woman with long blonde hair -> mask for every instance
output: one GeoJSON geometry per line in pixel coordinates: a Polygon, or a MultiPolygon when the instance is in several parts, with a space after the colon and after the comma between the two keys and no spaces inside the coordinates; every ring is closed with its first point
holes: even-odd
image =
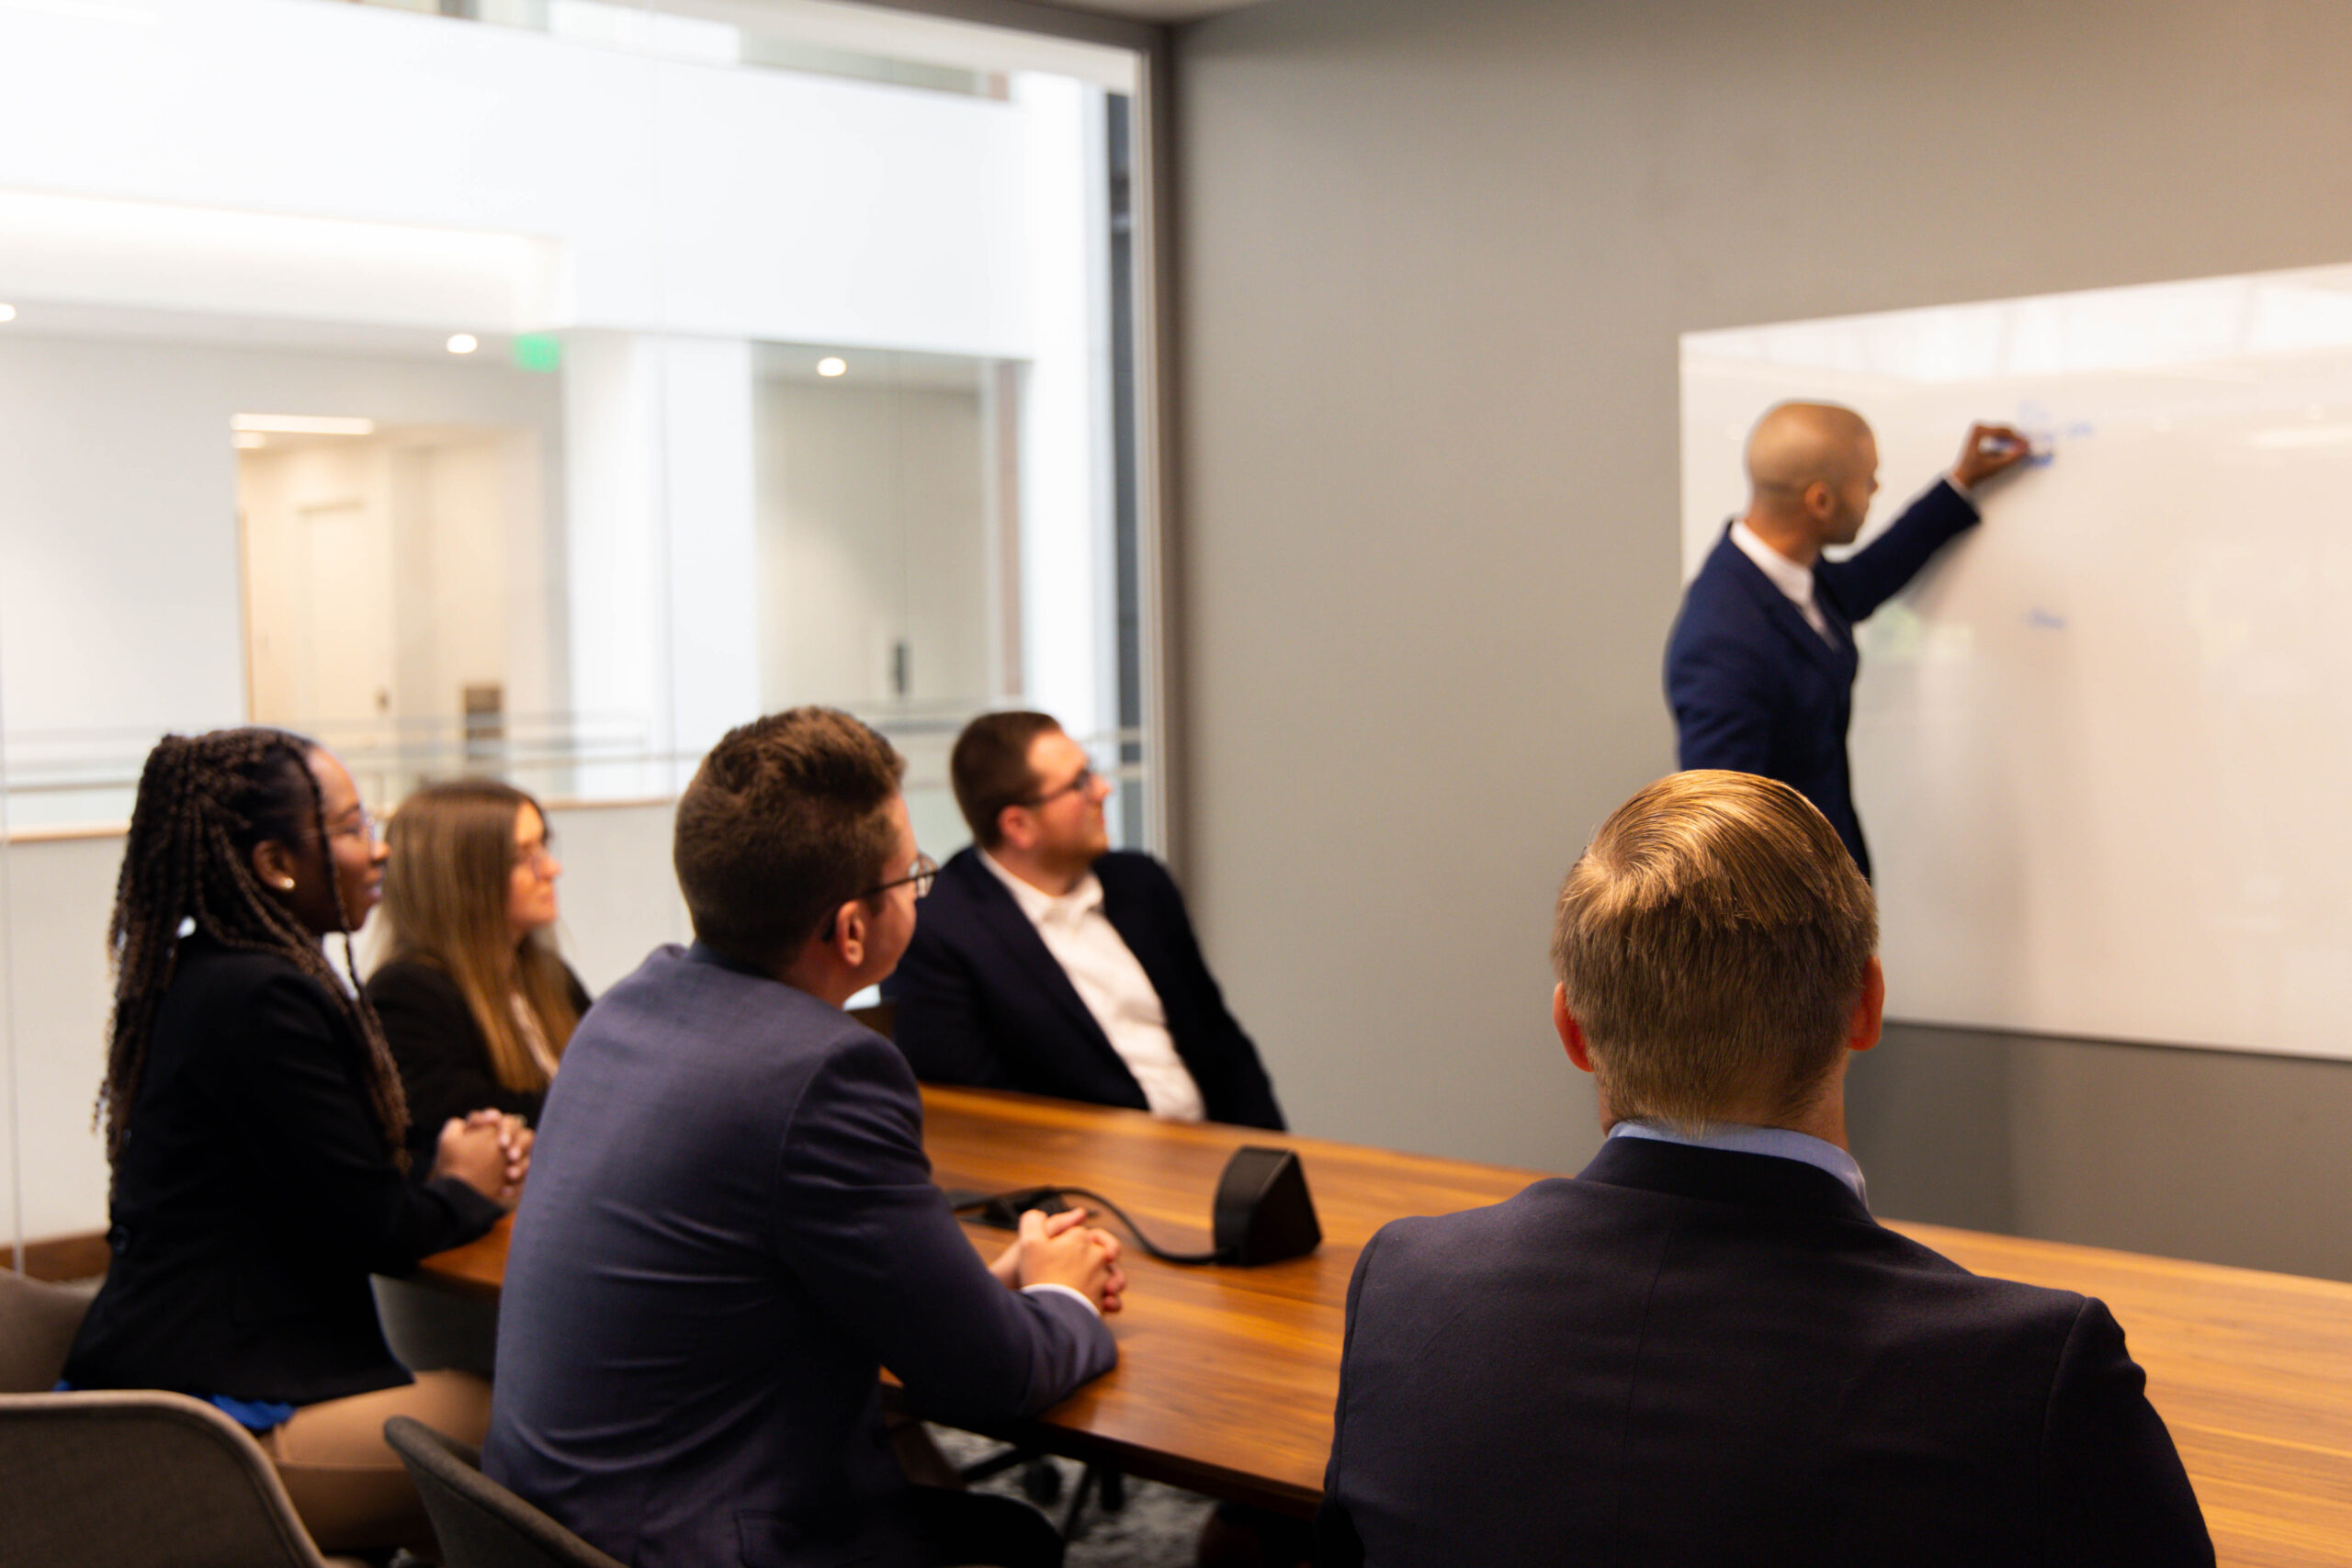
{"type": "Polygon", "coordinates": [[[555,948],[556,880],[561,874],[543,812],[531,795],[501,782],[469,779],[426,785],[401,805],[390,822],[381,914],[384,958],[366,986],[390,1043],[418,1125],[435,1125],[444,1108],[492,1106],[536,1122],[566,1043],[590,998],[555,948]]]}

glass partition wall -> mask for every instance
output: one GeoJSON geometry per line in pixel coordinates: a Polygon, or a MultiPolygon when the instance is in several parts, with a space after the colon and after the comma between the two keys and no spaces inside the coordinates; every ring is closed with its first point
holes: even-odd
{"type": "Polygon", "coordinates": [[[669,803],[704,750],[731,724],[799,702],[840,705],[883,728],[910,757],[909,797],[922,844],[942,858],[967,838],[945,786],[946,747],[970,715],[1012,704],[1055,711],[1118,780],[1114,838],[1148,844],[1156,820],[1149,522],[1141,501],[1129,55],[842,6],[619,6],[569,0],[349,6],[317,0],[110,0],[105,7],[0,6],[0,1231],[13,1244],[104,1225],[105,1162],[90,1124],[107,999],[104,930],[138,766],[158,736],[254,721],[315,735],[342,756],[379,813],[425,779],[492,773],[539,795],[561,841],[567,956],[599,988],[686,927],[668,871],[669,803]]]}

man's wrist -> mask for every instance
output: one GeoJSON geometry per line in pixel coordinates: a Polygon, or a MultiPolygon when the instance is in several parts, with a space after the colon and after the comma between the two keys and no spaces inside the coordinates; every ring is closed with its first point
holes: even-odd
{"type": "Polygon", "coordinates": [[[1076,1288],[1063,1283],[1051,1281],[1042,1281],[1021,1287],[1022,1293],[1028,1294],[1042,1292],[1051,1292],[1068,1294],[1080,1302],[1097,1316],[1101,1315],[1100,1309],[1092,1300],[1076,1288]]]}

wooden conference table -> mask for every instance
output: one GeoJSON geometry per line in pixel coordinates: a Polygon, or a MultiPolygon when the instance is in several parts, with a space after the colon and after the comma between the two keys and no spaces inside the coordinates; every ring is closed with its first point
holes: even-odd
{"type": "MultiPolygon", "coordinates": [[[[926,1089],[926,1143],[941,1186],[998,1190],[1050,1183],[1089,1188],[1114,1199],[1169,1250],[1205,1249],[1211,1196],[1230,1151],[1247,1142],[1298,1150],[1326,1235],[1314,1256],[1253,1269],[1190,1269],[1157,1263],[1129,1246],[1127,1307],[1113,1319],[1123,1353],[1117,1369],[1035,1420],[1005,1427],[1001,1435],[1204,1492],[1305,1514],[1318,1501],[1335,1397],[1346,1288],[1360,1246],[1388,1218],[1487,1204],[1513,1194],[1540,1174],[1223,1126],[1177,1127],[1137,1113],[990,1091],[926,1089]]],[[[1977,1271],[2093,1293],[2113,1308],[2184,1458],[2224,1563],[2251,1568],[2352,1567],[2352,1285],[1898,1222],[1894,1227],[1977,1271]]],[[[426,1260],[424,1279],[467,1294],[494,1295],[505,1264],[506,1225],[477,1242],[426,1260]]],[[[976,1247],[992,1253],[1004,1235],[973,1227],[976,1247]]]]}

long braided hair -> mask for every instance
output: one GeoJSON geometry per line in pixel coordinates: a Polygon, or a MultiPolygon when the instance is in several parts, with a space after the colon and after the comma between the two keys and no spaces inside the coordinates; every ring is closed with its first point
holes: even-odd
{"type": "Polygon", "coordinates": [[[109,1163],[119,1166],[157,1012],[174,974],[180,938],[192,930],[232,948],[277,954],[297,965],[343,1008],[367,1046],[369,1096],[390,1155],[404,1168],[408,1115],[401,1081],[379,1022],[359,990],[350,950],[350,917],[335,893],[345,973],[338,976],[316,937],[263,885],[253,865],[253,848],[272,840],[303,852],[313,845],[331,889],[336,885],[321,789],[309,763],[316,743],[281,730],[248,727],[189,737],[167,736],[149,752],[139,783],[107,937],[115,975],[107,1066],[93,1117],[105,1130],[109,1163]]]}

